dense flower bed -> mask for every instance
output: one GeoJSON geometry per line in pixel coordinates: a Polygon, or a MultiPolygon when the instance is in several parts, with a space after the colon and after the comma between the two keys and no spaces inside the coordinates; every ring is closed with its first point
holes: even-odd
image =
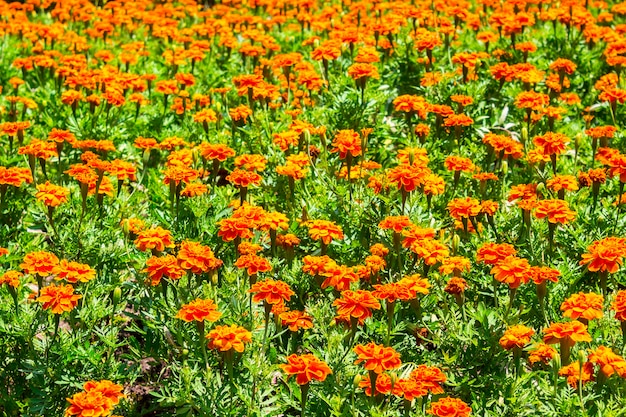
{"type": "Polygon", "coordinates": [[[312,1],[225,0],[219,3],[129,1],[29,0],[22,3],[0,2],[0,378],[0,410],[8,416],[288,416],[617,416],[623,414],[626,382],[626,276],[622,266],[626,252],[626,143],[622,128],[626,91],[621,73],[626,60],[626,5],[595,1],[312,1]]]}

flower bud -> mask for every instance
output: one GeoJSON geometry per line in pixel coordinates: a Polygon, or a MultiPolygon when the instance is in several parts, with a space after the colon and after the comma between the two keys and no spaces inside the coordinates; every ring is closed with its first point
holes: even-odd
{"type": "Polygon", "coordinates": [[[122,291],[120,287],[115,287],[115,289],[113,291],[113,305],[115,306],[119,304],[121,299],[122,291]]]}
{"type": "Polygon", "coordinates": [[[509,169],[508,162],[509,161],[503,160],[501,163],[501,170],[504,175],[506,175],[507,174],[509,169]]]}

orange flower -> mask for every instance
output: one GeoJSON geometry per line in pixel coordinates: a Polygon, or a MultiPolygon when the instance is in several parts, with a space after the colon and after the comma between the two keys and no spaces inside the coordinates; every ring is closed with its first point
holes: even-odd
{"type": "Polygon", "coordinates": [[[538,201],[535,207],[534,215],[539,219],[547,217],[550,223],[557,223],[566,224],[575,218],[576,212],[569,210],[569,206],[566,201],[558,199],[550,199],[548,200],[542,200],[538,201]]]}
{"type": "Polygon", "coordinates": [[[577,320],[559,323],[553,323],[547,328],[543,330],[544,335],[543,339],[545,343],[549,344],[562,343],[564,340],[568,345],[572,346],[577,342],[591,342],[592,339],[587,330],[587,326],[577,320]]]}
{"type": "Polygon", "coordinates": [[[4,284],[6,284],[11,287],[14,288],[18,288],[20,283],[20,279],[23,275],[23,274],[17,271],[8,271],[1,275],[0,276],[0,286],[4,284]]]}
{"type": "Polygon", "coordinates": [[[52,284],[45,287],[40,290],[40,295],[36,300],[42,304],[43,309],[51,309],[52,313],[57,314],[61,314],[66,311],[71,311],[77,306],[77,300],[83,296],[74,294],[74,289],[70,284],[60,285],[56,285],[52,284]]]}
{"type": "Polygon", "coordinates": [[[55,279],[60,280],[65,280],[70,283],[87,282],[95,278],[96,274],[95,270],[88,265],[72,261],[62,260],[52,270],[52,274],[56,275],[55,279]]]}
{"type": "Polygon", "coordinates": [[[410,298],[416,298],[417,294],[421,294],[425,295],[429,293],[430,284],[427,279],[423,278],[418,274],[414,274],[412,275],[406,276],[399,281],[398,280],[398,284],[407,287],[411,293],[412,297],[410,298]]]}
{"type": "Polygon", "coordinates": [[[321,288],[324,289],[328,287],[331,287],[338,291],[350,290],[350,283],[359,282],[359,277],[355,272],[354,268],[343,265],[339,265],[334,262],[325,265],[319,275],[326,278],[321,284],[321,288]]]}
{"type": "Polygon", "coordinates": [[[171,255],[160,256],[162,257],[153,256],[146,261],[146,268],[141,271],[146,272],[151,280],[151,285],[156,286],[160,284],[162,278],[165,277],[175,280],[179,279],[185,275],[185,270],[180,267],[177,258],[171,255]]]}
{"type": "Polygon", "coordinates": [[[531,338],[535,332],[533,329],[523,325],[515,325],[508,328],[507,329],[502,337],[500,338],[499,343],[505,350],[510,350],[514,348],[521,349],[529,343],[531,338]]]}
{"type": "Polygon", "coordinates": [[[196,274],[205,273],[219,268],[223,263],[222,261],[216,258],[211,248],[196,242],[185,240],[181,244],[177,257],[178,262],[181,268],[196,274]]]}
{"type": "Polygon", "coordinates": [[[475,199],[468,197],[460,198],[454,199],[449,202],[447,206],[451,216],[452,217],[458,220],[471,218],[475,217],[479,215],[481,211],[481,206],[479,201],[475,199]]]}
{"type": "Polygon", "coordinates": [[[220,228],[218,234],[225,242],[229,242],[238,238],[241,239],[248,239],[254,237],[253,231],[249,229],[251,225],[247,219],[243,218],[227,218],[221,220],[217,222],[220,228]]]}
{"type": "Polygon", "coordinates": [[[234,169],[225,179],[232,184],[241,188],[247,188],[251,185],[259,185],[262,180],[261,176],[255,172],[241,169],[234,169]]]}
{"type": "Polygon", "coordinates": [[[38,191],[35,196],[37,200],[43,202],[45,206],[52,207],[56,207],[63,203],[68,201],[69,190],[61,186],[58,186],[47,181],[45,184],[40,184],[36,186],[38,191]]]}
{"type": "Polygon", "coordinates": [[[98,417],[110,415],[113,406],[110,400],[99,391],[91,391],[89,392],[80,392],[75,394],[70,398],[65,399],[71,404],[65,411],[65,416],[90,417],[98,417]]]}
{"type": "Polygon", "coordinates": [[[269,261],[265,258],[255,254],[244,254],[239,257],[234,265],[241,269],[247,269],[247,274],[250,276],[256,275],[260,272],[268,272],[272,270],[272,267],[269,261]]]}
{"type": "Polygon", "coordinates": [[[622,321],[626,321],[626,290],[621,290],[617,292],[615,300],[611,305],[611,307],[615,312],[615,319],[622,321]]]}
{"type": "Polygon", "coordinates": [[[313,327],[312,317],[305,312],[296,310],[280,313],[279,317],[283,326],[288,326],[290,331],[295,332],[301,329],[305,330],[313,327]]]}
{"type": "Polygon", "coordinates": [[[293,354],[286,358],[288,363],[280,365],[281,369],[288,375],[295,375],[297,384],[302,385],[309,384],[311,380],[324,381],[328,375],[332,373],[331,370],[325,362],[320,360],[312,354],[299,355],[293,354]]]}
{"type": "Polygon", "coordinates": [[[388,172],[388,178],[391,184],[396,184],[398,189],[408,193],[414,190],[423,184],[424,178],[429,172],[428,168],[422,166],[405,164],[400,164],[388,172]]]}
{"type": "Polygon", "coordinates": [[[499,262],[491,269],[491,273],[497,281],[508,284],[510,288],[514,289],[519,287],[523,283],[527,283],[530,279],[530,266],[527,260],[525,259],[514,256],[508,256],[499,262]]]}
{"type": "Polygon", "coordinates": [[[333,239],[342,240],[344,237],[341,227],[335,223],[331,221],[323,220],[313,220],[306,223],[306,225],[309,229],[309,235],[312,239],[317,240],[321,240],[324,245],[329,245],[333,239]]]}
{"type": "Polygon", "coordinates": [[[592,272],[600,271],[602,272],[607,271],[610,273],[616,273],[619,269],[623,261],[622,257],[626,256],[626,238],[609,237],[593,242],[587,249],[587,253],[582,255],[582,259],[578,264],[583,265],[588,264],[588,270],[592,272]]]}
{"type": "Polygon", "coordinates": [[[256,303],[262,301],[267,304],[280,304],[289,301],[292,295],[295,295],[288,284],[283,281],[278,280],[266,279],[266,280],[258,282],[251,286],[250,290],[247,292],[254,294],[252,301],[256,303]]]}
{"type": "Polygon", "coordinates": [[[222,313],[217,310],[217,305],[211,300],[198,299],[182,306],[176,316],[178,318],[187,322],[196,321],[200,322],[205,321],[215,322],[221,317],[222,313]]]}
{"type": "Polygon", "coordinates": [[[457,171],[470,172],[475,171],[476,167],[471,160],[471,159],[463,157],[451,155],[445,159],[444,164],[447,170],[452,171],[457,171]]]}
{"type": "Polygon", "coordinates": [[[604,297],[601,295],[593,293],[585,293],[581,292],[571,296],[562,303],[560,310],[563,311],[563,316],[575,320],[581,318],[589,320],[603,317],[603,307],[604,297]]]}
{"type": "Polygon", "coordinates": [[[232,349],[240,353],[244,351],[245,344],[252,342],[252,333],[242,327],[235,325],[226,325],[222,326],[217,326],[207,334],[206,338],[210,341],[208,344],[209,348],[218,350],[224,352],[229,351],[232,349]]]}
{"type": "Polygon", "coordinates": [[[469,272],[471,267],[471,263],[469,259],[459,256],[453,256],[455,257],[450,257],[443,260],[442,264],[439,268],[439,272],[444,275],[453,274],[458,277],[463,272],[469,272]]]}
{"type": "Polygon", "coordinates": [[[553,358],[557,356],[558,352],[550,346],[544,343],[538,343],[533,349],[529,351],[529,360],[531,363],[542,362],[545,364],[549,363],[553,358]]]}
{"type": "Polygon", "coordinates": [[[345,159],[348,154],[354,157],[360,156],[362,152],[361,143],[361,139],[358,133],[353,130],[339,130],[336,134],[333,140],[331,152],[339,152],[341,159],[345,159]]]}
{"type": "Polygon", "coordinates": [[[547,281],[550,281],[556,283],[561,274],[558,270],[549,267],[541,266],[530,266],[530,276],[532,280],[535,284],[539,285],[547,281]]]}
{"type": "Polygon", "coordinates": [[[547,132],[546,134],[534,137],[532,142],[537,146],[543,149],[543,153],[546,155],[558,155],[564,152],[566,148],[566,146],[569,142],[569,138],[565,135],[560,133],[551,132],[547,132]]]}
{"type": "Polygon", "coordinates": [[[30,252],[24,256],[23,262],[20,266],[26,274],[37,275],[44,277],[51,275],[53,270],[59,263],[59,259],[52,253],[44,251],[30,252]]]}
{"type": "Polygon", "coordinates": [[[355,80],[360,80],[364,78],[366,79],[370,78],[379,79],[378,69],[374,65],[367,63],[355,63],[348,68],[348,75],[355,80]]]}
{"type": "Polygon", "coordinates": [[[410,375],[410,379],[420,383],[429,391],[433,394],[442,394],[444,391],[440,384],[446,381],[447,379],[444,373],[438,368],[425,365],[422,364],[412,371],[410,375]]]}
{"type": "Polygon", "coordinates": [[[123,386],[116,384],[109,380],[101,380],[99,381],[87,381],[83,386],[85,392],[89,393],[94,392],[98,392],[102,394],[111,404],[113,406],[118,404],[120,399],[126,397],[123,393],[123,386]]]}
{"type": "Polygon", "coordinates": [[[380,374],[386,371],[395,369],[401,366],[400,354],[391,347],[387,347],[370,342],[366,345],[359,344],[353,348],[358,357],[354,364],[364,362],[363,366],[366,370],[371,371],[377,374],[380,374]]]}
{"type": "Polygon", "coordinates": [[[391,283],[373,285],[375,289],[372,293],[373,296],[379,299],[385,299],[388,303],[392,303],[398,300],[407,301],[415,298],[415,292],[410,290],[407,285],[404,285],[399,282],[389,282],[391,283]]]}
{"type": "Polygon", "coordinates": [[[459,295],[464,293],[468,286],[466,281],[462,278],[458,277],[452,277],[448,282],[444,290],[446,293],[454,295],[459,295]]]}
{"type": "Polygon", "coordinates": [[[617,373],[622,378],[626,377],[626,362],[624,358],[614,353],[610,348],[603,346],[599,346],[596,350],[591,352],[588,358],[589,362],[599,365],[602,373],[609,377],[614,373],[617,373]]]}
{"type": "Polygon", "coordinates": [[[431,402],[430,408],[429,408],[426,413],[439,417],[466,417],[470,415],[471,409],[466,403],[459,399],[450,397],[444,397],[435,402],[431,402]]]}
{"type": "Polygon", "coordinates": [[[442,261],[449,256],[449,250],[446,245],[437,240],[428,238],[420,240],[414,242],[410,248],[419,258],[423,259],[425,264],[431,266],[442,261]]]}
{"type": "Polygon", "coordinates": [[[381,305],[380,304],[370,291],[362,290],[350,291],[352,290],[346,290],[341,292],[341,298],[337,299],[333,302],[333,306],[337,306],[337,313],[339,317],[349,318],[357,319],[359,323],[363,323],[367,318],[372,316],[371,309],[380,309],[381,305]]]}
{"type": "Polygon", "coordinates": [[[509,256],[514,255],[518,252],[514,247],[514,246],[506,243],[500,244],[489,242],[482,245],[477,251],[476,260],[485,264],[490,265],[495,265],[509,256]]]}
{"type": "Polygon", "coordinates": [[[172,236],[170,231],[157,226],[156,228],[148,229],[139,232],[137,237],[134,242],[138,250],[145,251],[149,249],[155,251],[160,252],[164,251],[166,247],[171,248],[176,247],[172,240],[172,236]]]}
{"type": "Polygon", "coordinates": [[[594,368],[592,362],[585,362],[581,368],[580,364],[577,360],[571,364],[567,366],[562,367],[559,371],[559,376],[566,376],[568,384],[574,389],[577,389],[579,382],[583,384],[594,380],[593,373],[594,375],[594,368]]]}
{"type": "Polygon", "coordinates": [[[225,161],[227,159],[235,156],[236,152],[226,144],[221,144],[201,143],[198,147],[200,153],[204,159],[208,161],[217,160],[221,162],[225,161]]]}
{"type": "Polygon", "coordinates": [[[378,227],[384,230],[392,230],[396,233],[400,233],[406,228],[413,225],[408,216],[388,216],[378,224],[378,227]]]}

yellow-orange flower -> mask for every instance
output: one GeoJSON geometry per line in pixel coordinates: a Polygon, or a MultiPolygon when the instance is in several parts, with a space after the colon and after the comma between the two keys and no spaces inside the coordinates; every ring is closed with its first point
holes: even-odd
{"type": "Polygon", "coordinates": [[[70,284],[60,285],[56,285],[52,284],[45,287],[40,290],[40,295],[36,300],[42,304],[43,309],[51,309],[52,313],[57,314],[61,314],[66,311],[71,311],[76,307],[78,298],[79,299],[83,296],[74,294],[74,289],[70,284]]]}
{"type": "Polygon", "coordinates": [[[40,184],[36,186],[38,191],[35,196],[35,197],[45,205],[49,207],[56,207],[68,201],[69,190],[64,187],[53,184],[48,181],[44,184],[40,184]]]}
{"type": "Polygon", "coordinates": [[[588,320],[598,319],[603,316],[603,307],[604,297],[601,295],[593,293],[587,293],[579,292],[578,294],[574,294],[564,301],[559,309],[563,312],[563,316],[575,320],[581,318],[588,320]]]}
{"type": "Polygon", "coordinates": [[[228,351],[232,349],[240,353],[243,352],[246,344],[252,342],[252,333],[245,328],[235,325],[226,325],[222,326],[217,326],[207,334],[206,338],[210,341],[208,344],[209,348],[218,350],[224,352],[228,351]]]}
{"type": "Polygon", "coordinates": [[[178,318],[187,322],[196,321],[200,322],[205,321],[215,322],[221,317],[222,313],[217,310],[217,307],[213,301],[209,299],[201,299],[199,298],[182,306],[176,316],[178,318]]]}
{"type": "Polygon", "coordinates": [[[311,380],[324,381],[328,375],[332,373],[331,370],[325,362],[320,360],[312,354],[299,355],[293,354],[286,358],[288,363],[280,365],[281,369],[288,375],[295,375],[297,384],[302,385],[309,384],[311,380]]]}
{"type": "Polygon", "coordinates": [[[500,338],[499,343],[504,349],[509,350],[515,348],[521,349],[529,343],[531,338],[535,332],[533,329],[523,325],[515,325],[508,328],[507,329],[502,337],[500,338]]]}
{"type": "Polygon", "coordinates": [[[370,291],[362,290],[350,291],[352,290],[346,290],[341,292],[341,298],[337,299],[333,302],[333,306],[337,307],[337,312],[339,317],[348,318],[356,318],[360,323],[364,322],[367,318],[372,316],[371,309],[380,309],[381,305],[380,304],[370,291]]]}
{"type": "Polygon", "coordinates": [[[385,371],[392,370],[398,368],[402,363],[398,352],[391,347],[386,347],[383,345],[379,345],[373,342],[371,342],[366,345],[359,344],[353,348],[358,357],[354,364],[363,363],[364,368],[377,374],[381,374],[385,371]]]}
{"type": "Polygon", "coordinates": [[[33,275],[38,275],[42,277],[48,276],[52,274],[53,268],[59,264],[59,259],[52,253],[44,251],[38,251],[34,252],[31,252],[25,255],[23,259],[23,263],[19,265],[23,269],[25,273],[33,275]]]}
{"type": "Polygon", "coordinates": [[[175,245],[170,231],[157,226],[156,228],[148,229],[139,232],[135,242],[134,240],[135,245],[140,251],[153,250],[160,252],[164,251],[166,247],[172,249],[175,245]]]}
{"type": "Polygon", "coordinates": [[[599,271],[613,273],[618,271],[623,261],[623,257],[626,256],[626,238],[608,237],[592,243],[587,249],[587,253],[583,254],[579,265],[588,264],[589,271],[594,272],[599,271]]]}

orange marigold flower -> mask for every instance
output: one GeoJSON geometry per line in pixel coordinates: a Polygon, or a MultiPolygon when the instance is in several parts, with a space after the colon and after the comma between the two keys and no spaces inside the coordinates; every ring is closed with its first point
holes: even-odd
{"type": "Polygon", "coordinates": [[[70,398],[66,398],[70,405],[65,412],[65,416],[90,417],[97,417],[110,415],[113,406],[110,400],[99,391],[92,391],[88,392],[80,392],[75,394],[70,398]]]}
{"type": "Polygon", "coordinates": [[[261,176],[255,172],[241,169],[234,169],[225,179],[237,187],[243,188],[247,188],[251,185],[259,185],[262,180],[261,176]]]}
{"type": "Polygon", "coordinates": [[[558,352],[552,347],[547,344],[543,343],[538,343],[533,349],[529,351],[529,359],[530,363],[542,362],[547,365],[552,359],[558,355],[558,352]]]}
{"type": "Polygon", "coordinates": [[[38,191],[35,196],[37,200],[43,202],[45,206],[52,207],[56,207],[63,203],[68,201],[69,190],[64,187],[53,184],[46,180],[46,183],[37,185],[37,189],[38,191]]]}
{"type": "Polygon", "coordinates": [[[378,243],[373,245],[370,248],[370,253],[377,256],[384,257],[389,253],[389,249],[382,244],[378,243]]]}
{"type": "Polygon", "coordinates": [[[411,245],[410,250],[417,254],[419,258],[423,259],[425,264],[431,266],[442,261],[449,256],[449,248],[443,243],[434,239],[427,238],[427,239],[418,240],[411,245]]]}
{"type": "Polygon", "coordinates": [[[497,281],[508,284],[510,288],[514,289],[519,287],[523,283],[527,283],[530,279],[530,265],[526,259],[521,258],[514,256],[508,256],[500,261],[491,269],[491,273],[497,281]]]}
{"type": "Polygon", "coordinates": [[[417,294],[421,294],[425,295],[429,293],[430,284],[427,279],[423,278],[418,274],[414,274],[412,275],[406,276],[397,283],[408,288],[412,295],[411,299],[412,298],[416,298],[417,294]]]}
{"type": "Polygon", "coordinates": [[[453,274],[458,277],[462,272],[469,272],[471,267],[471,263],[469,259],[459,256],[453,256],[455,257],[450,257],[443,260],[442,264],[439,268],[439,272],[444,275],[453,274]]]}
{"type": "Polygon", "coordinates": [[[165,248],[171,248],[175,247],[172,236],[170,231],[157,226],[156,228],[147,229],[140,232],[134,242],[135,246],[141,251],[151,250],[161,252],[165,250],[165,248]]]}
{"type": "Polygon", "coordinates": [[[615,319],[622,321],[626,321],[626,290],[621,290],[617,292],[616,297],[614,301],[611,305],[611,307],[615,312],[615,319]]]}
{"type": "Polygon", "coordinates": [[[515,348],[521,349],[529,343],[531,338],[535,333],[533,329],[523,325],[515,325],[508,328],[498,342],[503,349],[508,350],[515,348]]]}
{"type": "Polygon", "coordinates": [[[313,327],[312,317],[305,312],[296,310],[280,313],[279,317],[283,326],[287,326],[291,332],[295,332],[301,329],[305,330],[309,329],[313,327]]]}
{"type": "Polygon", "coordinates": [[[211,248],[196,242],[185,240],[181,244],[177,257],[178,263],[182,269],[190,271],[195,274],[205,273],[219,268],[223,263],[222,261],[216,258],[211,248]]]}
{"type": "Polygon", "coordinates": [[[548,200],[541,200],[536,203],[534,215],[539,219],[547,217],[550,223],[556,223],[567,224],[575,218],[576,212],[569,210],[569,206],[566,201],[558,199],[550,199],[548,200]]]}
{"type": "Polygon", "coordinates": [[[379,74],[377,69],[374,65],[367,63],[356,63],[351,65],[348,69],[348,75],[355,80],[359,80],[363,78],[370,78],[379,79],[379,74]]]}
{"type": "Polygon", "coordinates": [[[209,161],[216,160],[224,162],[227,159],[235,156],[236,152],[226,144],[221,144],[201,143],[198,147],[199,151],[203,158],[209,161]]]}
{"type": "Polygon", "coordinates": [[[23,274],[17,271],[8,271],[1,275],[0,276],[0,286],[4,284],[6,284],[11,287],[14,288],[18,288],[20,283],[20,279],[23,275],[23,274]]]}
{"type": "Polygon", "coordinates": [[[567,136],[561,133],[548,132],[543,135],[533,137],[533,143],[537,146],[542,148],[545,155],[557,155],[561,154],[565,151],[566,147],[570,140],[567,136]]]}
{"type": "Polygon", "coordinates": [[[371,309],[380,309],[381,305],[380,304],[370,291],[362,290],[350,291],[352,290],[346,290],[341,292],[341,298],[337,299],[333,302],[333,306],[337,307],[337,313],[339,317],[343,317],[351,319],[356,319],[359,323],[363,323],[367,318],[372,316],[371,309]]]}
{"type": "Polygon", "coordinates": [[[499,244],[491,242],[486,242],[477,250],[476,261],[489,265],[495,265],[509,256],[515,255],[517,252],[513,245],[505,243],[499,244]]]}
{"type": "Polygon", "coordinates": [[[554,177],[547,180],[546,185],[549,188],[553,191],[558,192],[561,190],[574,191],[578,190],[578,185],[576,177],[569,175],[558,175],[554,177]]]}
{"type": "Polygon", "coordinates": [[[22,263],[20,266],[26,274],[37,275],[44,277],[51,275],[54,267],[59,264],[59,259],[52,253],[44,251],[38,251],[34,252],[31,252],[25,255],[22,263]]]}
{"type": "Polygon", "coordinates": [[[447,293],[453,295],[458,295],[463,294],[468,287],[467,282],[463,278],[457,277],[452,277],[448,282],[443,290],[447,293]]]}
{"type": "Polygon", "coordinates": [[[588,358],[589,362],[599,365],[602,373],[609,377],[614,373],[617,373],[622,378],[626,377],[626,360],[621,356],[614,353],[610,348],[603,346],[599,346],[596,350],[591,352],[588,358]]]}
{"type": "Polygon", "coordinates": [[[560,308],[563,312],[563,316],[576,320],[580,318],[589,320],[603,317],[603,307],[604,297],[601,295],[593,293],[585,293],[581,292],[571,296],[563,302],[560,308]]]}
{"type": "Polygon", "coordinates": [[[375,289],[372,293],[373,296],[379,299],[384,299],[389,303],[393,303],[397,300],[408,301],[415,298],[415,292],[411,290],[408,286],[403,283],[397,282],[389,282],[391,283],[373,285],[375,289]]]}
{"type": "Polygon", "coordinates": [[[538,110],[549,105],[550,99],[547,94],[538,93],[533,91],[525,91],[518,94],[515,99],[515,104],[517,108],[523,109],[534,110],[538,110]]]}
{"type": "Polygon", "coordinates": [[[331,152],[339,152],[341,159],[345,159],[349,153],[353,157],[359,156],[362,152],[361,143],[361,139],[358,133],[353,130],[347,129],[349,130],[339,130],[336,134],[333,140],[331,152]]]}
{"type": "Polygon", "coordinates": [[[293,354],[286,358],[287,362],[288,363],[280,365],[281,369],[289,376],[294,375],[296,376],[296,384],[303,385],[309,384],[311,380],[324,381],[328,375],[332,373],[332,371],[324,361],[320,360],[312,354],[299,355],[293,354]]]}
{"type": "Polygon", "coordinates": [[[62,260],[52,269],[52,273],[55,277],[56,280],[65,280],[70,283],[87,282],[95,278],[96,274],[95,270],[88,265],[72,261],[62,260]]]}
{"type": "Polygon", "coordinates": [[[559,376],[566,376],[568,384],[574,389],[577,389],[579,382],[583,384],[594,380],[594,368],[592,362],[585,362],[581,368],[580,364],[577,360],[569,365],[562,367],[559,371],[559,376]]]}
{"type": "Polygon", "coordinates": [[[252,285],[248,293],[254,294],[252,301],[256,303],[262,301],[267,304],[280,304],[288,301],[295,294],[291,289],[289,285],[283,281],[278,280],[266,279],[266,280],[258,282],[252,285]]]}
{"type": "Polygon", "coordinates": [[[206,338],[209,340],[208,347],[214,349],[224,352],[228,351],[232,349],[240,353],[244,352],[245,344],[252,342],[252,333],[245,328],[235,325],[225,325],[223,326],[217,326],[207,334],[206,338]]]}
{"type": "Polygon", "coordinates": [[[241,239],[249,239],[255,236],[250,228],[251,224],[246,218],[229,218],[223,219],[217,222],[220,228],[218,234],[225,242],[229,242],[238,238],[241,239]]]}
{"type": "Polygon", "coordinates": [[[323,267],[323,271],[318,274],[326,278],[321,284],[321,288],[324,289],[330,286],[331,287],[338,291],[348,290],[351,283],[359,281],[359,277],[355,271],[354,268],[343,265],[339,265],[333,262],[323,267]]]}
{"type": "Polygon", "coordinates": [[[447,379],[444,373],[438,368],[425,365],[420,365],[410,373],[410,379],[418,382],[424,385],[426,389],[430,391],[433,394],[442,394],[444,391],[440,384],[446,381],[447,379]]]}
{"type": "Polygon", "coordinates": [[[265,258],[261,256],[254,254],[244,254],[239,257],[234,265],[241,269],[246,269],[249,276],[256,275],[261,272],[268,272],[272,270],[272,267],[269,261],[265,258]]]}
{"type": "Polygon", "coordinates": [[[470,197],[466,197],[464,198],[460,198],[454,199],[449,202],[447,206],[451,216],[452,217],[458,220],[464,218],[468,219],[479,215],[481,211],[481,206],[479,201],[470,197]]]}
{"type": "Polygon", "coordinates": [[[141,271],[146,272],[151,280],[151,285],[156,286],[160,284],[162,278],[165,277],[175,280],[179,279],[185,275],[185,270],[181,268],[176,257],[169,255],[159,257],[153,256],[146,261],[146,268],[141,271]]]}
{"type": "Polygon", "coordinates": [[[110,402],[113,406],[118,404],[120,399],[125,397],[125,394],[122,392],[124,388],[122,385],[116,384],[109,380],[101,380],[99,381],[88,381],[83,385],[84,391],[88,393],[93,392],[98,392],[105,396],[110,402]]]}
{"type": "Polygon", "coordinates": [[[384,230],[392,230],[396,233],[400,233],[406,228],[413,225],[408,216],[388,216],[378,224],[378,227],[384,230]]]}
{"type": "Polygon", "coordinates": [[[309,229],[309,236],[314,240],[321,240],[324,245],[329,245],[333,239],[340,240],[344,238],[343,232],[340,226],[335,223],[331,221],[323,220],[313,220],[306,223],[306,225],[309,229]]]}
{"type": "Polygon", "coordinates": [[[398,189],[402,189],[407,193],[412,191],[423,184],[424,178],[428,173],[430,173],[428,168],[414,164],[413,165],[405,164],[400,164],[389,171],[387,175],[390,183],[396,184],[398,189]]]}
{"type": "Polygon", "coordinates": [[[446,158],[444,162],[444,166],[450,171],[457,171],[470,172],[475,171],[476,167],[471,160],[472,159],[453,155],[451,155],[446,158]]]}
{"type": "Polygon", "coordinates": [[[357,354],[358,358],[355,362],[355,364],[363,363],[364,368],[377,374],[381,374],[385,371],[392,370],[400,367],[402,363],[400,358],[400,354],[391,347],[387,347],[383,345],[379,345],[373,342],[371,342],[366,345],[360,344],[354,347],[353,351],[357,354]]]}
{"type": "Polygon", "coordinates": [[[426,413],[439,417],[468,417],[471,413],[471,409],[468,404],[459,399],[450,397],[444,397],[435,402],[431,402],[430,408],[429,408],[426,413]]]}
{"type": "Polygon", "coordinates": [[[539,285],[547,281],[550,281],[556,283],[561,275],[560,271],[549,267],[541,266],[530,266],[530,278],[535,284],[539,285]]]}
{"type": "Polygon", "coordinates": [[[587,253],[582,255],[582,259],[578,264],[583,265],[588,264],[588,270],[592,272],[600,271],[602,272],[607,271],[610,273],[616,273],[619,269],[623,261],[623,257],[626,256],[626,238],[609,237],[593,242],[587,249],[587,253]]]}
{"type": "Polygon", "coordinates": [[[76,307],[78,298],[79,299],[83,296],[74,294],[74,289],[70,284],[59,285],[51,284],[51,285],[44,287],[40,290],[40,295],[36,300],[42,304],[43,309],[51,309],[52,313],[57,314],[61,314],[66,311],[71,311],[76,307]]]}
{"type": "Polygon", "coordinates": [[[198,299],[195,300],[182,306],[176,316],[178,318],[187,322],[196,321],[200,322],[205,321],[215,322],[221,317],[222,313],[217,310],[217,307],[213,300],[207,299],[198,299]]]}
{"type": "Polygon", "coordinates": [[[558,323],[553,323],[547,328],[543,329],[544,336],[543,341],[548,344],[561,343],[562,340],[566,341],[571,347],[577,342],[591,342],[591,337],[587,330],[587,326],[579,321],[575,320],[573,321],[558,323]]]}

